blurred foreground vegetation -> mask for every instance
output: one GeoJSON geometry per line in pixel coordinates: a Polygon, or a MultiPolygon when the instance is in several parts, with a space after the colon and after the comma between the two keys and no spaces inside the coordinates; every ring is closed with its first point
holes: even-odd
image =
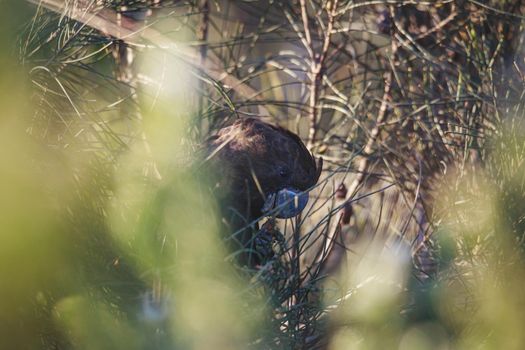
{"type": "Polygon", "coordinates": [[[62,6],[37,6],[19,1],[1,1],[0,54],[0,237],[0,349],[514,349],[524,349],[525,263],[525,159],[523,22],[525,13],[522,1],[440,1],[416,5],[403,2],[281,1],[134,1],[64,2],[62,6]],[[301,220],[290,220],[279,227],[285,237],[281,258],[253,272],[235,265],[221,240],[215,202],[207,190],[210,180],[200,171],[199,143],[217,128],[240,116],[259,116],[297,131],[326,165],[314,203],[301,220]],[[114,19],[122,32],[108,26],[114,19]]]}

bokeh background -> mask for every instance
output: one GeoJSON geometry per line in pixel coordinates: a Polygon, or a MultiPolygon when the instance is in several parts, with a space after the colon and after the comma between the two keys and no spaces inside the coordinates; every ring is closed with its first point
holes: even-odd
{"type": "Polygon", "coordinates": [[[521,0],[351,1],[334,0],[252,1],[204,0],[181,1],[147,0],[0,1],[0,155],[0,349],[524,349],[524,327],[525,143],[524,115],[525,57],[523,50],[525,7],[521,0]],[[284,239],[274,245],[275,257],[256,270],[238,266],[220,231],[219,205],[208,191],[214,180],[202,170],[202,142],[221,126],[248,115],[281,125],[299,134],[315,156],[324,158],[324,171],[305,212],[298,218],[280,221],[276,227],[284,239]]]}

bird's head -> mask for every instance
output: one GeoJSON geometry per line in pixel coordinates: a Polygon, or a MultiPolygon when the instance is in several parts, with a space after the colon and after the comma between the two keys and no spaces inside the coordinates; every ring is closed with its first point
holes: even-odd
{"type": "Polygon", "coordinates": [[[219,177],[223,178],[232,206],[248,218],[253,219],[265,214],[285,218],[296,216],[304,209],[308,201],[308,190],[318,181],[322,168],[322,158],[317,162],[297,135],[283,128],[271,125],[254,118],[246,118],[237,121],[231,125],[220,130],[217,135],[210,139],[210,153],[214,158],[219,177]]]}

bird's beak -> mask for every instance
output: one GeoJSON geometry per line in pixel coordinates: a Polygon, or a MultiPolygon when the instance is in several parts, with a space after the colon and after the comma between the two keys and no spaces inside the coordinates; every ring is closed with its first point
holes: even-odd
{"type": "Polygon", "coordinates": [[[302,192],[298,190],[290,188],[286,188],[277,192],[271,193],[266,199],[262,210],[264,214],[273,215],[279,218],[290,218],[299,214],[306,206],[309,199],[308,192],[302,192]]]}

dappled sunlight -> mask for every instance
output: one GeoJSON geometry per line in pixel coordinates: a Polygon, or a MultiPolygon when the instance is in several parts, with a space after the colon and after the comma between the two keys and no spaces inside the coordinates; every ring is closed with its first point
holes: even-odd
{"type": "Polygon", "coordinates": [[[525,69],[523,53],[525,7],[517,0],[495,1],[377,2],[319,1],[96,1],[10,0],[0,23],[0,198],[0,349],[364,349],[437,350],[462,349],[524,349],[525,213],[525,69]]]}

